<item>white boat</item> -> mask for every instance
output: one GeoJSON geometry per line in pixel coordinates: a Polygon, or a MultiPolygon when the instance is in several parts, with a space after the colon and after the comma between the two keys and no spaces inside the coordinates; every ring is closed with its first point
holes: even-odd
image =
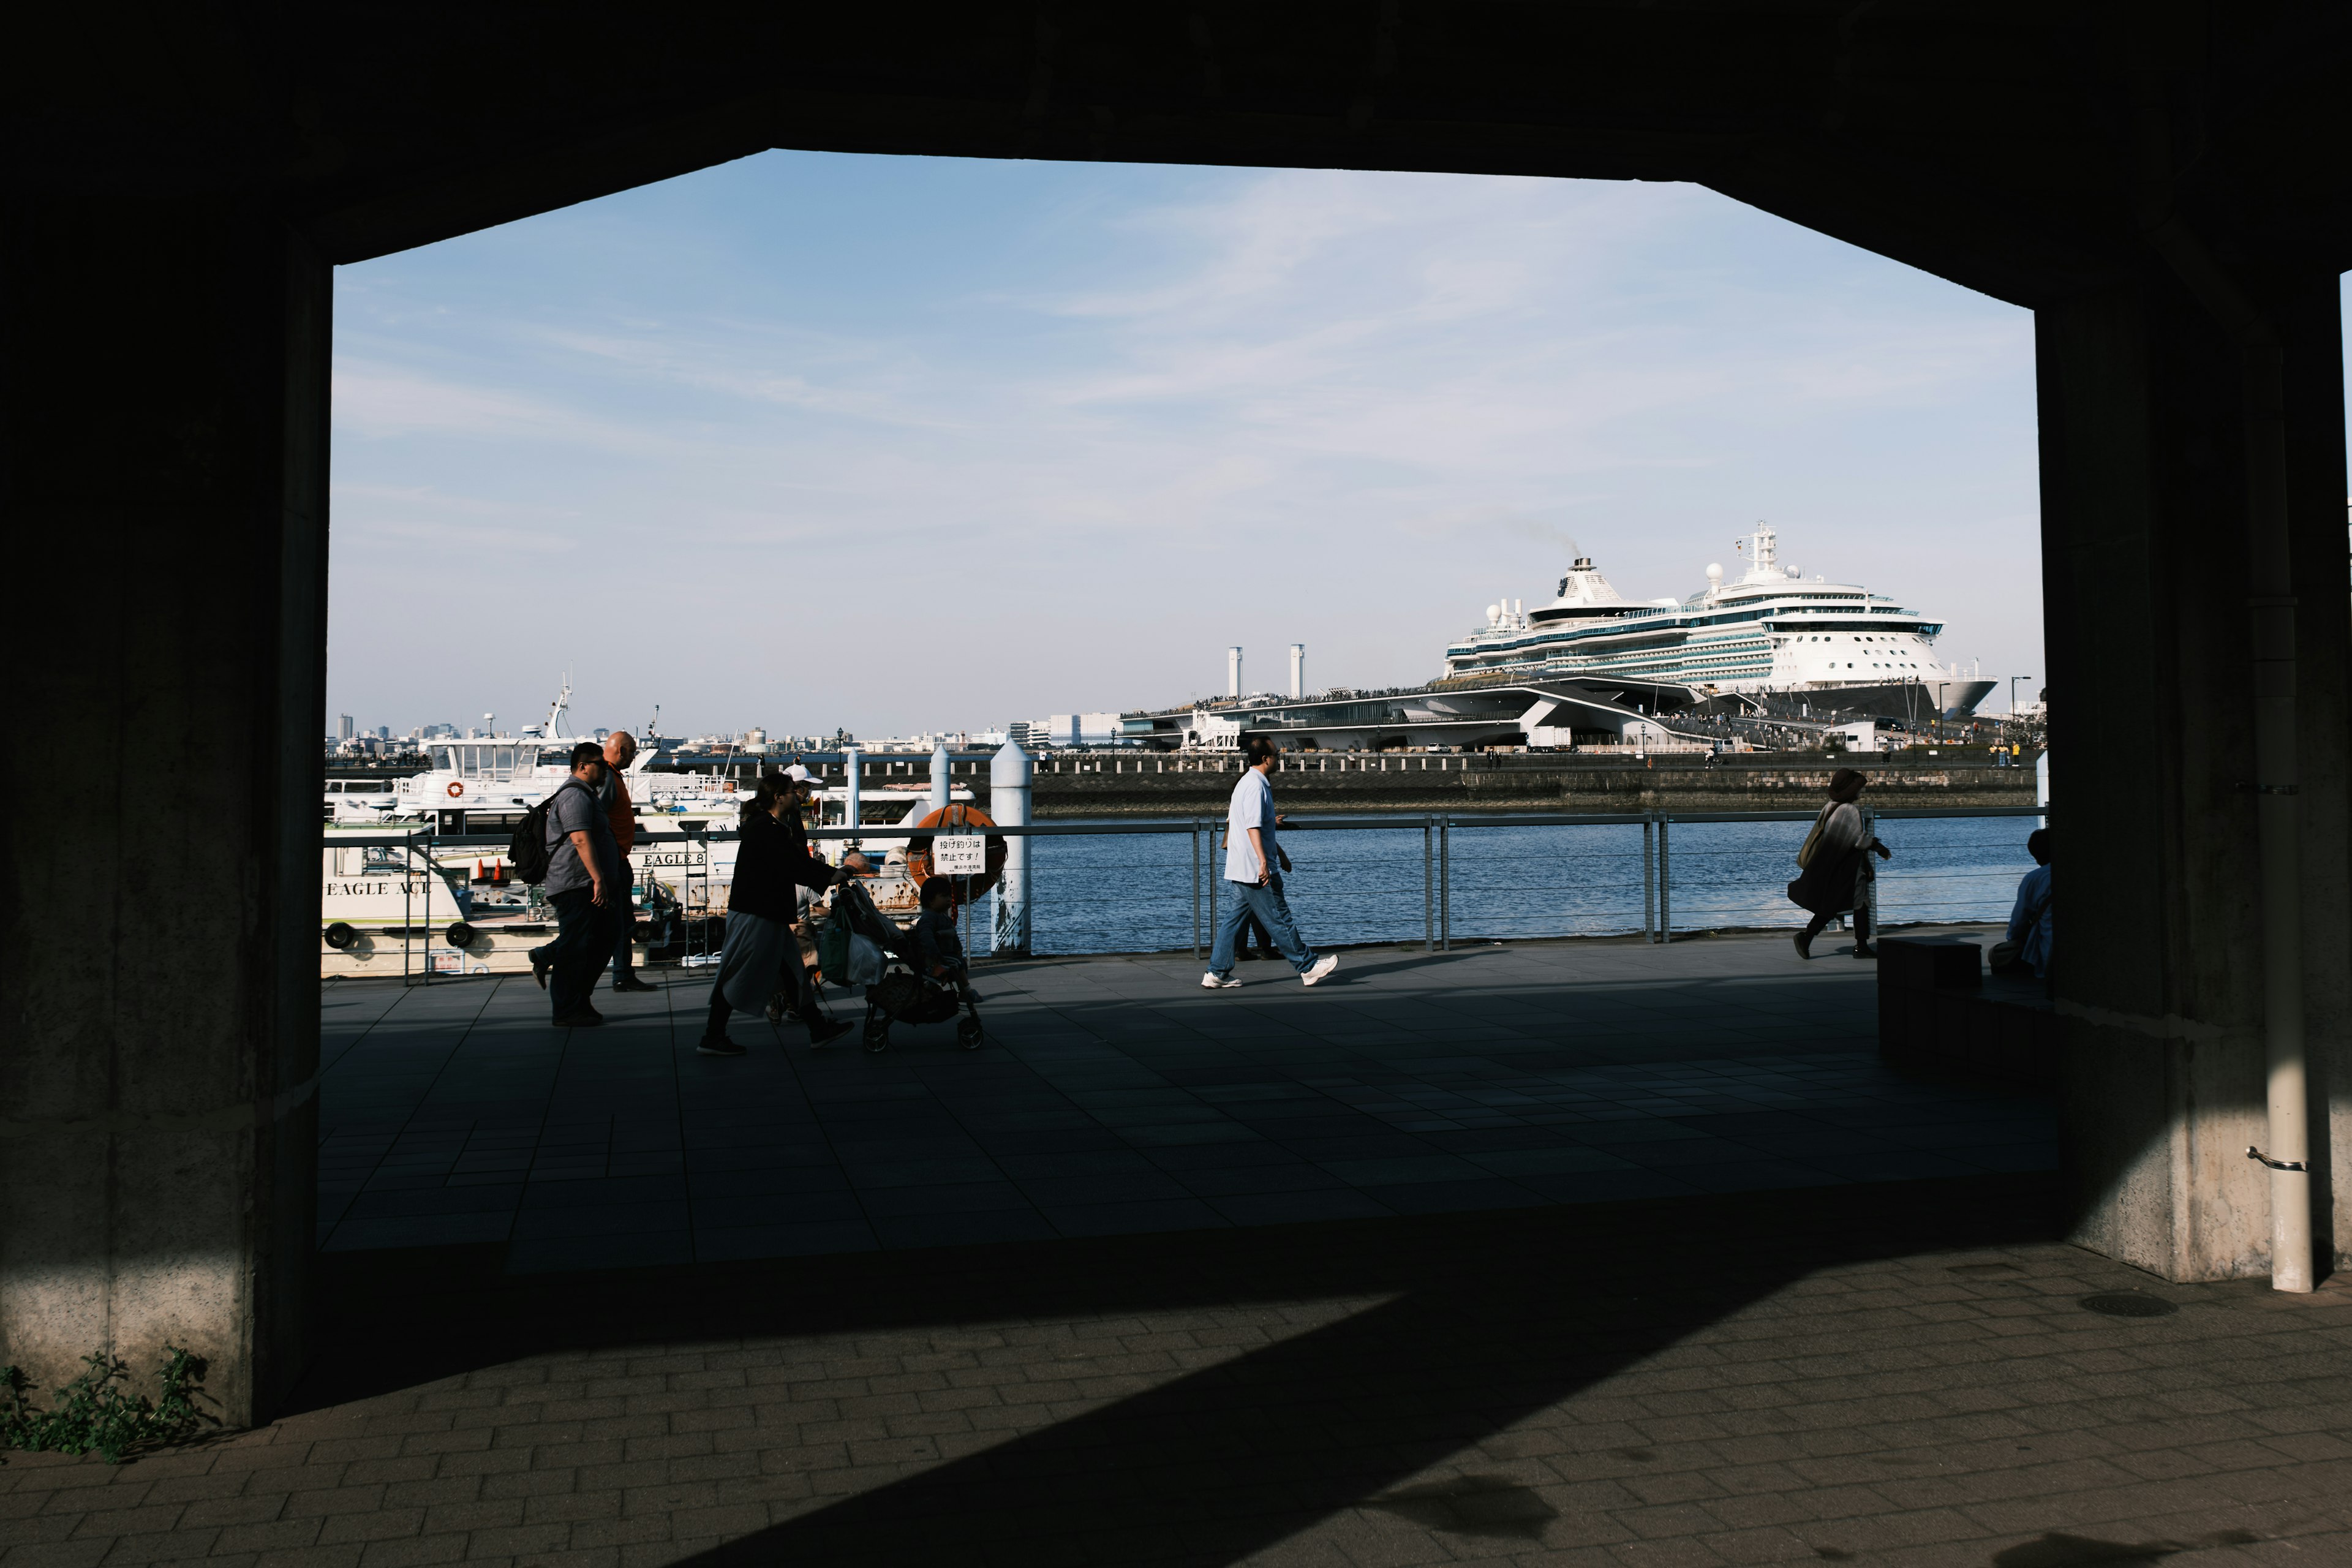
{"type": "MultiPolygon", "coordinates": [[[[570,780],[570,752],[584,738],[570,732],[567,718],[572,691],[566,682],[541,724],[518,734],[441,739],[427,743],[428,769],[396,782],[330,780],[324,795],[328,846],[323,852],[321,930],[331,973],[369,973],[405,963],[411,944],[430,948],[429,961],[444,971],[487,961],[497,971],[517,968],[520,950],[505,928],[531,946],[543,940],[549,912],[539,891],[514,881],[503,846],[452,841],[501,834],[570,780]],[[336,845],[335,838],[383,837],[416,833],[416,845],[336,845]]],[[[709,835],[733,829],[752,793],[722,775],[649,771],[654,753],[642,749],[625,777],[644,830],[689,838],[642,838],[631,855],[633,924],[641,930],[676,910],[690,921],[725,910],[736,841],[709,835]]],[[[928,785],[865,784],[857,792],[839,784],[819,791],[814,805],[819,826],[847,826],[854,809],[865,832],[855,843],[883,868],[874,895],[887,908],[913,899],[903,870],[908,829],[930,808],[928,785]]],[[[837,864],[850,841],[826,838],[816,846],[825,859],[837,864]]],[[[973,792],[960,783],[950,789],[950,801],[970,804],[973,792]]]]}

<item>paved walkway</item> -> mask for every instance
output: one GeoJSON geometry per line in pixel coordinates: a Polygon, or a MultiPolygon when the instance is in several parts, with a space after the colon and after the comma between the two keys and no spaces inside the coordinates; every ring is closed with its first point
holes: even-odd
{"type": "Polygon", "coordinates": [[[1829,942],[1808,965],[1780,938],[1678,942],[1529,942],[1427,955],[1416,948],[1348,952],[1336,977],[1309,991],[1281,963],[1242,964],[1243,991],[1205,993],[1190,961],[1152,958],[1058,959],[984,969],[988,1047],[960,1052],[947,1026],[899,1030],[891,1052],[808,1051],[803,1033],[737,1018],[745,1058],[698,1056],[709,972],[666,979],[658,994],[597,997],[613,1022],[595,1031],[550,1027],[545,996],[524,976],[403,989],[395,981],[336,982],[326,986],[320,1241],[328,1251],[495,1243],[515,1273],[1491,1209],[2053,1168],[2055,1128],[2046,1101],[1899,1078],[1875,1059],[1874,969],[1829,942]]]}
{"type": "Polygon", "coordinates": [[[886,1058],[761,1047],[741,1061],[691,1055],[700,985],[629,1001],[614,1027],[568,1037],[537,1021],[544,1000],[526,984],[333,988],[318,1355],[285,1420],[122,1464],[0,1455],[0,1568],[204,1563],[213,1568],[394,1568],[440,1562],[574,1568],[783,1564],[1369,1568],[1423,1563],[1670,1565],[1852,1563],[1902,1568],[2352,1563],[2352,1290],[2282,1298],[2259,1282],[2175,1288],[2053,1241],[2050,1122],[2040,1103],[1892,1076],[1871,1055],[1869,975],[1843,956],[1802,966],[1772,942],[1676,946],[1532,944],[1440,957],[1356,952],[1328,991],[1251,966],[1251,990],[1202,994],[1190,965],[1135,959],[1040,963],[987,978],[997,1044],[971,1057],[914,1031],[886,1058]]]}
{"type": "Polygon", "coordinates": [[[909,1250],[585,1276],[465,1276],[466,1255],[341,1254],[325,1283],[339,1309],[299,1413],[265,1429],[124,1464],[11,1455],[0,1468],[0,1568],[188,1562],[238,1568],[386,1568],[434,1563],[627,1568],[656,1564],[1164,1564],[1353,1568],[1425,1563],[1664,1565],[1852,1563],[1897,1568],[2227,1568],[2352,1563],[2352,1291],[2282,1298],[2257,1282],[2173,1288],[2049,1241],[2037,1177],[1997,1177],[949,1249],[909,1250]]]}

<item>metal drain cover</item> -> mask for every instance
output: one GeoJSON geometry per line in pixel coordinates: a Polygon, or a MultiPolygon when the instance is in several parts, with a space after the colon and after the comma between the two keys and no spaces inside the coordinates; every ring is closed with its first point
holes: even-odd
{"type": "Polygon", "coordinates": [[[2171,1315],[2179,1310],[2178,1305],[2168,1300],[2136,1292],[2117,1292],[2091,1295],[2081,1299],[2078,1305],[2090,1310],[2116,1317],[2147,1319],[2171,1315]]]}

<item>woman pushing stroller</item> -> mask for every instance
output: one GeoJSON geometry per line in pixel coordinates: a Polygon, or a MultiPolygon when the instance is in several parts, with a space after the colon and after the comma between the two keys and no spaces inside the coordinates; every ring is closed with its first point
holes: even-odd
{"type": "Polygon", "coordinates": [[[852,851],[837,870],[811,853],[800,816],[810,784],[771,769],[761,775],[754,798],[741,806],[738,853],[730,896],[727,928],[707,1026],[697,1050],[709,1056],[741,1056],[746,1048],[727,1037],[728,1019],[737,1010],[758,1014],[779,986],[795,997],[813,1047],[822,1047],[854,1026],[824,1015],[801,959],[793,924],[800,917],[797,888],[825,889],[840,879],[871,868],[863,856],[852,851]]]}

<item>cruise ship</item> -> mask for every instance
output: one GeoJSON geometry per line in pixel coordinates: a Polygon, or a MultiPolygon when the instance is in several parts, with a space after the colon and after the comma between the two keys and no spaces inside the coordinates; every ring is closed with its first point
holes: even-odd
{"type": "Polygon", "coordinates": [[[1530,610],[1507,600],[1487,606],[1485,624],[1446,647],[1444,674],[1425,685],[1394,690],[1243,695],[1141,716],[1150,725],[1144,744],[1225,750],[1263,732],[1286,749],[1373,750],[1417,746],[1560,748],[1592,742],[1668,743],[1692,737],[1675,729],[1677,720],[1710,715],[1769,718],[1828,727],[1863,721],[1967,720],[1996,682],[1937,662],[1933,649],[1941,624],[1887,597],[1780,565],[1775,530],[1760,521],[1737,549],[1745,564],[1735,581],[1710,564],[1705,587],[1687,597],[1638,601],[1623,598],[1587,557],[1577,556],[1552,601],[1530,610]]]}
{"type": "Polygon", "coordinates": [[[1942,624],[1858,585],[1831,583],[1779,563],[1776,531],[1761,521],[1738,548],[1746,570],[1728,583],[1720,563],[1706,567],[1706,586],[1683,600],[1625,601],[1587,557],[1576,558],[1552,602],[1528,612],[1506,601],[1487,607],[1486,624],[1445,649],[1447,677],[1505,675],[1684,686],[1704,698],[1737,698],[1757,710],[1788,717],[1838,713],[1914,719],[1969,718],[1995,682],[1936,662],[1933,647],[1942,624]]]}

